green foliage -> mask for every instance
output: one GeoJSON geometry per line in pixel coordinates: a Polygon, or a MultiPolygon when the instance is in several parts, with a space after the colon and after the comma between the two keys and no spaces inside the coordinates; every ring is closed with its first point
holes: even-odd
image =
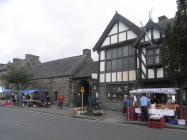
{"type": "Polygon", "coordinates": [[[20,89],[25,87],[29,82],[31,77],[33,76],[31,75],[28,73],[27,74],[27,69],[23,68],[25,67],[20,67],[12,66],[7,72],[7,74],[2,75],[1,79],[2,79],[7,83],[13,85],[16,89],[17,90],[19,91],[20,89]]]}
{"type": "Polygon", "coordinates": [[[177,2],[178,8],[178,12],[177,10],[176,15],[175,19],[176,19],[174,26],[172,28],[169,24],[166,32],[165,37],[165,41],[164,45],[162,49],[162,59],[165,66],[165,68],[169,78],[173,79],[176,83],[179,86],[183,85],[187,80],[187,0],[178,0],[177,2]]]}

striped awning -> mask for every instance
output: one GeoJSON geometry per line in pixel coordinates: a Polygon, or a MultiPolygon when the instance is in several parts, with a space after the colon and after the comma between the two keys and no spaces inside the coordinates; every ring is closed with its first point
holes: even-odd
{"type": "Polygon", "coordinates": [[[132,90],[129,92],[132,94],[140,94],[144,93],[151,94],[175,94],[178,92],[176,91],[180,89],[176,88],[142,88],[144,89],[140,89],[132,90]]]}

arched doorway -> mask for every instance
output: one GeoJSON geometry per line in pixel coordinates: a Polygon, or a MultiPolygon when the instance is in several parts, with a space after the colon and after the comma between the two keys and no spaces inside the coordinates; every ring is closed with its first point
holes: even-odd
{"type": "MultiPolygon", "coordinates": [[[[88,105],[88,99],[90,92],[89,86],[89,82],[86,80],[81,80],[80,83],[80,88],[79,88],[80,90],[82,86],[84,88],[83,99],[83,105],[86,106],[88,105]]],[[[82,94],[80,99],[81,101],[78,103],[81,103],[80,106],[82,103],[82,96],[82,94]]]]}

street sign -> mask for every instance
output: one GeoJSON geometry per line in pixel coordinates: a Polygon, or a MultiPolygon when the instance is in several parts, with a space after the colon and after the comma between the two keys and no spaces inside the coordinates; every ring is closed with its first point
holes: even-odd
{"type": "Polygon", "coordinates": [[[85,91],[84,87],[82,85],[80,88],[80,92],[83,94],[85,91]]]}

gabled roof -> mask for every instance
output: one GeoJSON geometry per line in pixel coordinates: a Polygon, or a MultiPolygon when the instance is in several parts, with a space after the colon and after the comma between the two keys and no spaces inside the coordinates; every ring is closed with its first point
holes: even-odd
{"type": "Polygon", "coordinates": [[[108,34],[112,28],[113,26],[116,22],[117,21],[119,21],[123,23],[129,27],[132,31],[138,35],[141,33],[141,29],[133,23],[121,15],[116,12],[114,16],[113,17],[104,31],[100,38],[95,45],[93,49],[94,51],[98,50],[98,49],[102,44],[105,38],[108,34]]]}
{"type": "Polygon", "coordinates": [[[144,37],[146,33],[147,32],[152,28],[152,27],[157,29],[162,32],[163,32],[163,29],[155,23],[150,19],[149,20],[145,26],[143,28],[142,26],[142,31],[140,35],[138,37],[133,45],[134,46],[135,46],[139,43],[143,36],[144,37]]]}
{"type": "Polygon", "coordinates": [[[85,55],[79,55],[81,56],[76,56],[62,59],[46,62],[32,67],[31,69],[31,73],[33,76],[32,80],[33,79],[39,79],[52,78],[56,77],[69,76],[73,75],[82,64],[84,60],[87,56],[85,55]]]}
{"type": "Polygon", "coordinates": [[[142,27],[142,31],[138,38],[136,40],[133,46],[135,46],[139,43],[142,38],[146,33],[147,31],[149,31],[153,26],[154,29],[158,29],[160,32],[164,33],[167,26],[169,24],[173,25],[175,20],[174,18],[170,18],[172,19],[167,19],[159,22],[157,23],[154,22],[150,19],[146,25],[144,26],[144,30],[142,27]],[[146,32],[145,31],[146,29],[146,32]]]}
{"type": "Polygon", "coordinates": [[[83,66],[73,77],[74,78],[91,77],[92,73],[98,73],[99,67],[99,62],[98,61],[94,62],[93,61],[84,65],[83,66]]]}

